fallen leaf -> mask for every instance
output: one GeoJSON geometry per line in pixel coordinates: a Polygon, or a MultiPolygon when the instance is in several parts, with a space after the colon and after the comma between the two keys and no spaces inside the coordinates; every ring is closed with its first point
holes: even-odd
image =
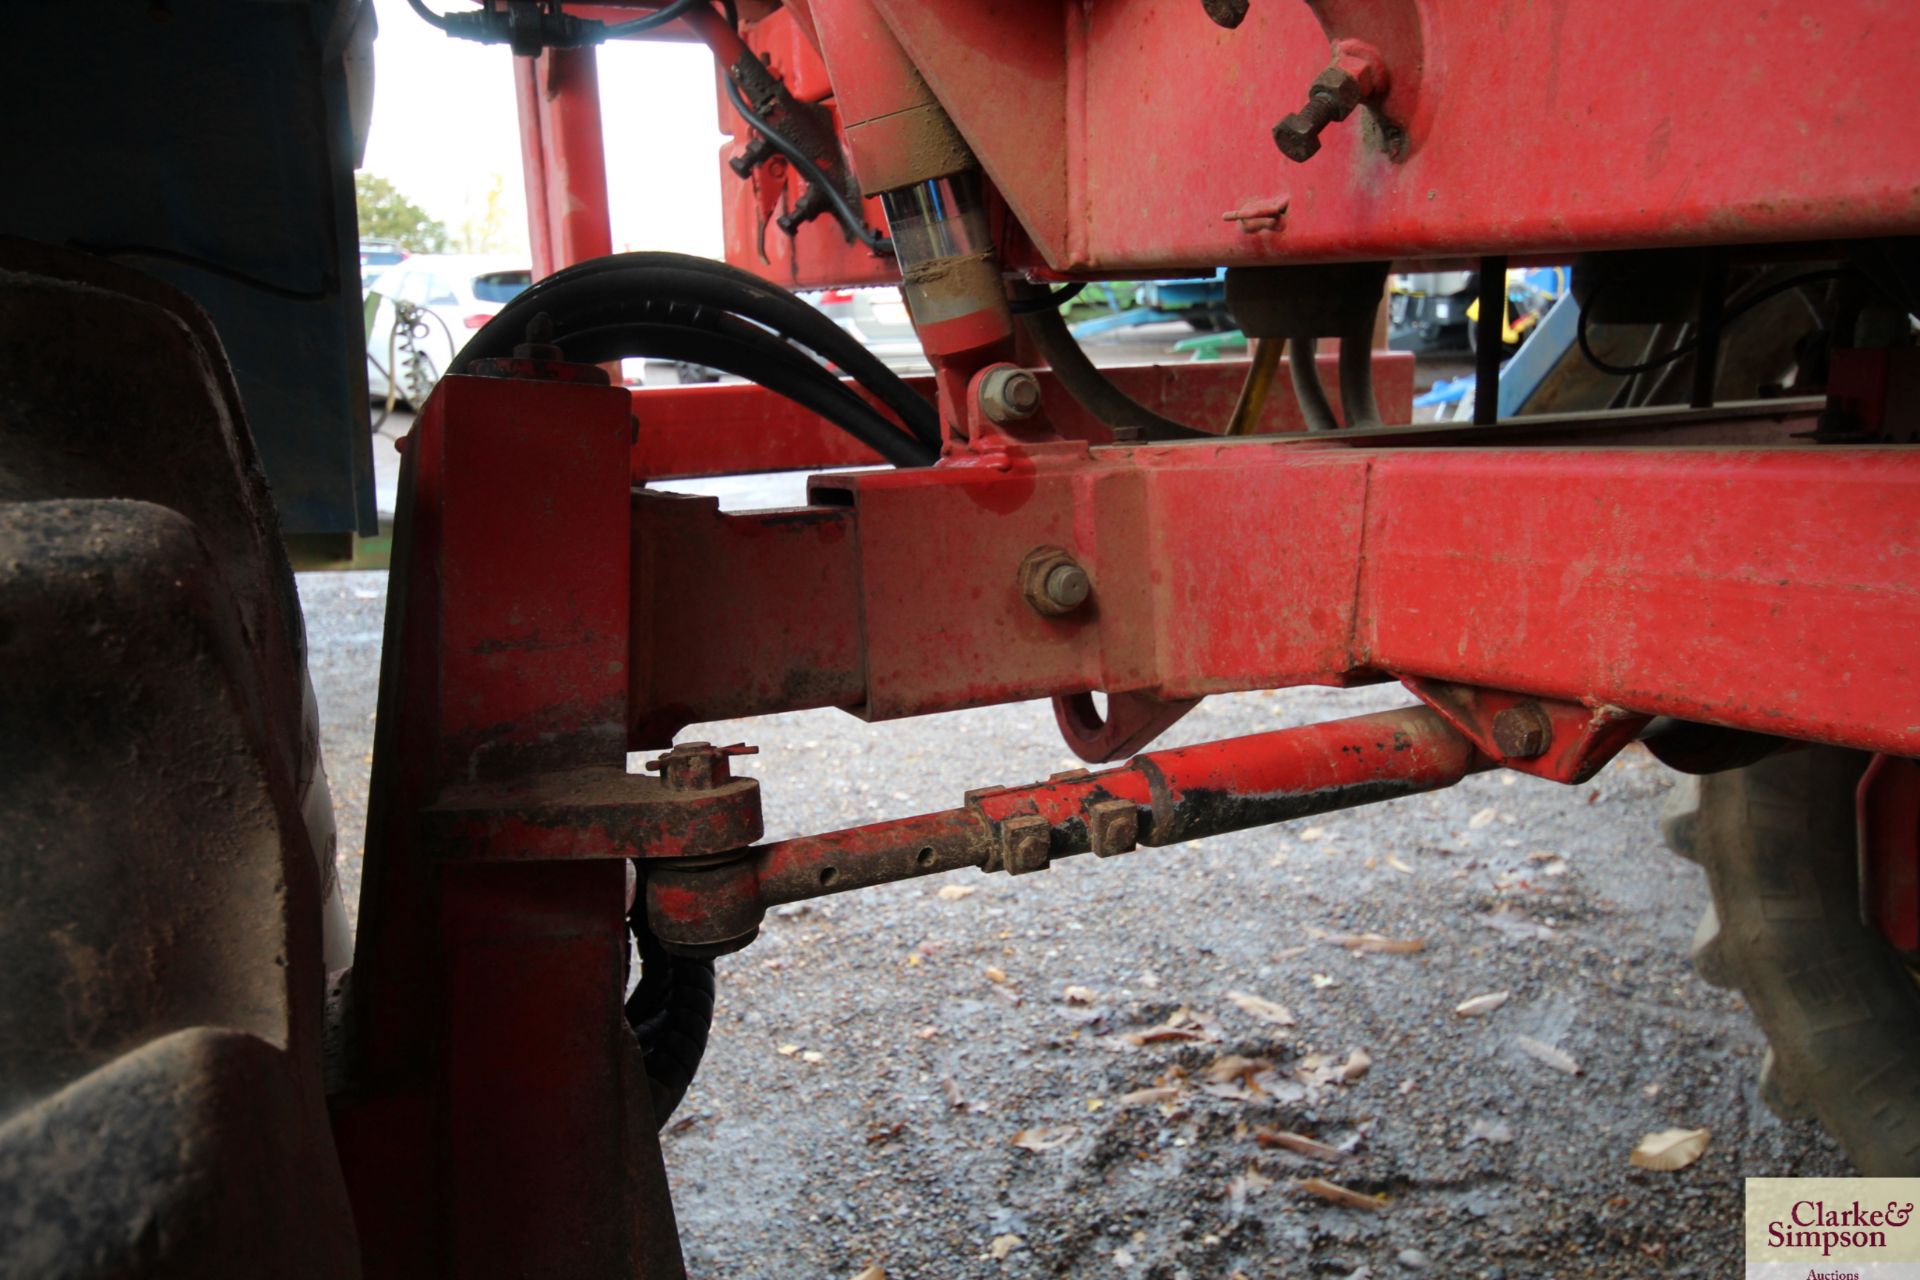
{"type": "Polygon", "coordinates": [[[1370,1056],[1364,1049],[1354,1048],[1344,1062],[1335,1063],[1328,1056],[1317,1054],[1309,1055],[1300,1061],[1294,1072],[1296,1079],[1311,1088],[1325,1085],[1350,1083],[1363,1077],[1373,1064],[1370,1056]]]}
{"type": "Polygon", "coordinates": [[[1515,1043],[1523,1052],[1550,1067],[1570,1075],[1579,1075],[1582,1069],[1578,1062],[1563,1050],[1525,1035],[1515,1035],[1515,1043]]]}
{"type": "Polygon", "coordinates": [[[1137,1032],[1128,1033],[1120,1037],[1123,1042],[1136,1046],[1170,1040],[1217,1041],[1221,1038],[1215,1020],[1209,1015],[1196,1012],[1182,1005],[1168,1019],[1166,1023],[1137,1032]]]}
{"type": "Polygon", "coordinates": [[[1132,1091],[1121,1096],[1118,1100],[1122,1105],[1145,1105],[1173,1101],[1181,1095],[1182,1090],[1174,1086],[1153,1086],[1132,1091]]]}
{"type": "Polygon", "coordinates": [[[1492,823],[1498,815],[1497,808],[1490,806],[1475,813],[1470,819],[1468,824],[1469,828],[1475,830],[1483,828],[1492,823]]]}
{"type": "Polygon", "coordinates": [[[790,1057],[800,1053],[800,1047],[795,1044],[784,1044],[777,1047],[776,1052],[781,1055],[790,1057]]]}
{"type": "Polygon", "coordinates": [[[995,1260],[1004,1260],[1010,1253],[1025,1247],[1025,1241],[1018,1235],[1009,1233],[994,1237],[989,1247],[989,1254],[995,1260]]]}
{"type": "Polygon", "coordinates": [[[1320,826],[1312,826],[1298,833],[1298,839],[1307,842],[1319,840],[1326,834],[1325,828],[1320,826]]]}
{"type": "Polygon", "coordinates": [[[1276,960],[1283,961],[1295,958],[1305,954],[1311,949],[1307,946],[1301,945],[1281,949],[1275,956],[1276,960]]]}
{"type": "Polygon", "coordinates": [[[800,1060],[811,1065],[817,1065],[825,1061],[825,1055],[819,1051],[807,1050],[799,1054],[800,1060]]]}
{"type": "Polygon", "coordinates": [[[1710,1131],[1704,1128],[1690,1130],[1676,1128],[1645,1135],[1628,1157],[1634,1166],[1656,1171],[1672,1171],[1685,1168],[1699,1159],[1709,1145],[1710,1131]]]}
{"type": "Polygon", "coordinates": [[[1352,951],[1364,953],[1403,954],[1417,953],[1425,949],[1426,941],[1417,939],[1392,939],[1376,933],[1356,934],[1329,934],[1322,940],[1352,951]]]}
{"type": "Polygon", "coordinates": [[[1464,1017],[1477,1017],[1493,1012],[1510,1000],[1511,992],[1501,991],[1471,998],[1455,1006],[1454,1011],[1457,1015],[1464,1017]]]}
{"type": "Polygon", "coordinates": [[[888,1141],[897,1136],[905,1130],[907,1126],[905,1121],[900,1121],[891,1125],[873,1131],[866,1135],[866,1143],[870,1145],[877,1145],[888,1141]]]}
{"type": "Polygon", "coordinates": [[[957,901],[970,896],[976,892],[977,886],[958,884],[952,884],[940,888],[937,892],[937,897],[946,901],[957,901]]]}
{"type": "Polygon", "coordinates": [[[939,1028],[930,1025],[919,1029],[913,1034],[918,1038],[922,1040],[931,1040],[939,1034],[939,1028]]]}
{"type": "Polygon", "coordinates": [[[1337,980],[1327,974],[1315,973],[1309,976],[1312,986],[1317,989],[1324,989],[1337,986],[1337,980]]]}
{"type": "Polygon", "coordinates": [[[1243,1011],[1261,1020],[1283,1026],[1295,1026],[1295,1018],[1287,1008],[1274,1002],[1252,994],[1240,991],[1229,991],[1226,998],[1243,1011]]]}
{"type": "Polygon", "coordinates": [[[1272,1064],[1264,1060],[1251,1058],[1236,1054],[1227,1054],[1218,1058],[1206,1068],[1203,1074],[1208,1081],[1217,1083],[1234,1080],[1244,1081],[1260,1071],[1269,1068],[1272,1064]]]}
{"type": "Polygon", "coordinates": [[[1066,1003],[1074,1005],[1091,1005],[1097,998],[1096,993],[1087,987],[1081,986],[1067,986],[1063,992],[1063,998],[1066,1003]]]}
{"type": "Polygon", "coordinates": [[[1385,1203],[1379,1198],[1346,1188],[1323,1178],[1314,1177],[1297,1181],[1293,1185],[1296,1191],[1313,1195],[1329,1202],[1346,1207],[1371,1211],[1379,1211],[1385,1208],[1385,1203]]]}
{"type": "Polygon", "coordinates": [[[1338,1163],[1346,1158],[1346,1153],[1310,1138],[1288,1131],[1258,1127],[1252,1132],[1256,1143],[1262,1147],[1283,1149],[1300,1155],[1330,1163],[1338,1163]]]}
{"type": "Polygon", "coordinates": [[[887,1280],[887,1274],[879,1264],[869,1266],[851,1279],[853,1280],[887,1280]]]}
{"type": "Polygon", "coordinates": [[[984,970],[984,975],[988,981],[997,984],[1005,984],[1009,979],[1004,971],[996,967],[989,967],[984,970]]]}
{"type": "Polygon", "coordinates": [[[1505,1121],[1496,1119],[1477,1119],[1470,1124],[1467,1140],[1469,1144],[1476,1142],[1484,1142],[1492,1144],[1504,1144],[1513,1141],[1512,1129],[1505,1121]]]}
{"type": "Polygon", "coordinates": [[[1015,1146],[1031,1152],[1043,1152],[1060,1147],[1071,1141],[1077,1134],[1077,1127],[1070,1125],[1048,1127],[1044,1126],[1020,1130],[1014,1134],[1010,1141],[1015,1146]]]}
{"type": "Polygon", "coordinates": [[[1556,931],[1550,927],[1536,922],[1519,912],[1510,910],[1502,910],[1480,917],[1481,924],[1516,938],[1526,940],[1547,940],[1556,936],[1556,931]]]}
{"type": "Polygon", "coordinates": [[[1386,860],[1389,866],[1401,873],[1409,875],[1414,874],[1414,869],[1396,856],[1388,855],[1386,860]]]}

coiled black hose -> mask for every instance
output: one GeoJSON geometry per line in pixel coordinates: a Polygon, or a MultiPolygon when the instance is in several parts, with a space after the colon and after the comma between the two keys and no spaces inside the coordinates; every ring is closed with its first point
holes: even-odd
{"type": "MultiPolygon", "coordinates": [[[[453,372],[463,372],[474,360],[510,357],[533,316],[545,312],[553,323],[553,341],[565,347],[571,337],[589,330],[616,330],[628,325],[677,326],[708,340],[722,331],[713,318],[724,315],[751,322],[792,355],[808,360],[791,342],[840,367],[897,417],[908,438],[918,440],[927,450],[915,456],[930,462],[941,441],[937,410],[846,332],[792,294],[727,264],[680,254],[655,252],[613,255],[577,264],[538,282],[508,304],[462,349],[453,372]]],[[[769,375],[796,386],[791,363],[758,343],[752,367],[728,370],[758,381],[769,375]]],[[[853,426],[854,417],[836,413],[826,416],[855,435],[866,429],[853,426]]],[[[602,351],[589,356],[583,351],[574,358],[609,359],[646,352],[602,351]]],[[[715,351],[726,346],[732,359],[744,355],[739,345],[712,340],[715,351]]],[[[683,357],[726,368],[721,362],[690,354],[683,357]]],[[[841,404],[860,399],[848,392],[841,404]]]]}

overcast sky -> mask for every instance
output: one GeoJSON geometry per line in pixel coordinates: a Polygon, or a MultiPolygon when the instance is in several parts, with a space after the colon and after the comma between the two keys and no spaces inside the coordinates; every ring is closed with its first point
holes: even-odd
{"type": "MultiPolygon", "coordinates": [[[[526,217],[511,55],[506,47],[451,39],[421,21],[404,0],[375,0],[380,29],[375,48],[376,84],[373,120],[364,169],[387,179],[450,228],[479,213],[496,174],[503,178],[518,252],[526,252],[526,217]]],[[[675,250],[717,257],[721,254],[719,133],[712,56],[702,45],[629,40],[607,42],[598,52],[614,246],[615,250],[675,250]]],[[[427,0],[437,10],[472,7],[467,0],[427,0]]]]}

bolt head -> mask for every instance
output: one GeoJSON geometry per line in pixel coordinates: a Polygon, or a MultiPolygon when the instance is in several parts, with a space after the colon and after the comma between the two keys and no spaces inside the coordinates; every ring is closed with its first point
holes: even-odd
{"type": "Polygon", "coordinates": [[[1049,601],[1064,611],[1070,611],[1080,606],[1088,598],[1091,588],[1090,580],[1084,569],[1073,563],[1062,563],[1052,568],[1046,576],[1043,589],[1049,601]]]}
{"type": "Polygon", "coordinates": [[[1041,403],[1040,383],[1031,372],[1009,365],[991,369],[982,381],[980,395],[982,413],[991,421],[1000,424],[1023,420],[1037,412],[1041,403]]]}
{"type": "Polygon", "coordinates": [[[1272,136],[1277,147],[1285,157],[1295,162],[1304,162],[1317,153],[1321,146],[1318,136],[1322,123],[1302,113],[1296,112],[1289,114],[1273,127],[1272,136]]]}
{"type": "Polygon", "coordinates": [[[1525,702],[1496,713],[1492,723],[1492,736],[1497,749],[1505,759],[1530,759],[1543,754],[1551,744],[1553,736],[1551,722],[1544,709],[1537,702],[1525,702]]]}
{"type": "Polygon", "coordinates": [[[1137,847],[1138,837],[1139,809],[1131,802],[1116,799],[1097,801],[1087,808],[1087,818],[1091,849],[1096,855],[1104,858],[1126,853],[1137,847]]]}
{"type": "Polygon", "coordinates": [[[1065,548],[1044,546],[1030,551],[1020,565],[1017,577],[1023,596],[1035,611],[1048,617],[1059,617],[1079,609],[1092,594],[1090,576],[1065,548]]]}
{"type": "Polygon", "coordinates": [[[1037,815],[1022,815],[1006,819],[1001,825],[1003,866],[1010,875],[1021,875],[1046,870],[1050,863],[1051,827],[1045,818],[1037,815]]]}

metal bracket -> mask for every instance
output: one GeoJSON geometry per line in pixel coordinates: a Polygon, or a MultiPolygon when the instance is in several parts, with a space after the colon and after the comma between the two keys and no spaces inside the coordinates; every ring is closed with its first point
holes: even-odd
{"type": "Polygon", "coordinates": [[[1569,784],[1584,783],[1639,734],[1650,718],[1605,704],[1597,707],[1404,675],[1400,681],[1489,757],[1506,768],[1569,784]]]}

